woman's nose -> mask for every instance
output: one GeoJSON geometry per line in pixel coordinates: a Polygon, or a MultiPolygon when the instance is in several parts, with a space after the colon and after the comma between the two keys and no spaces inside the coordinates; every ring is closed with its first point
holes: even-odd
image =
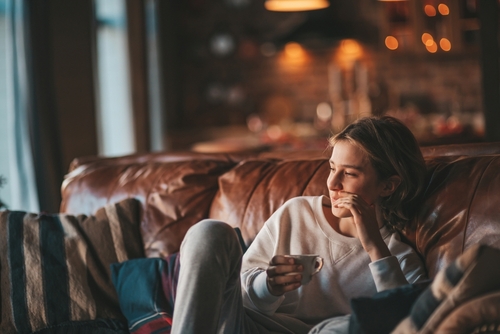
{"type": "Polygon", "coordinates": [[[342,190],[342,184],[340,181],[340,180],[339,176],[334,173],[331,173],[330,176],[327,181],[327,186],[329,190],[342,190]]]}

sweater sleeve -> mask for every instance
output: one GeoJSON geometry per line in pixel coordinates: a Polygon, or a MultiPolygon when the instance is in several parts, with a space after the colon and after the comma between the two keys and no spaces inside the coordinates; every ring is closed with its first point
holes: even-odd
{"type": "Polygon", "coordinates": [[[275,237],[273,237],[267,225],[265,224],[251,245],[244,255],[242,267],[241,280],[243,295],[243,302],[244,306],[268,315],[274,314],[285,298],[284,296],[277,297],[270,293],[267,286],[267,275],[266,270],[273,255],[273,249],[276,242],[275,237]]]}
{"type": "Polygon", "coordinates": [[[420,282],[427,279],[426,270],[420,258],[414,250],[408,245],[400,241],[399,235],[396,233],[389,239],[388,246],[393,255],[370,263],[369,265],[377,290],[380,291],[396,288],[403,285],[420,282]]]}
{"type": "Polygon", "coordinates": [[[267,287],[267,275],[265,271],[261,270],[252,270],[245,275],[248,282],[244,283],[245,288],[245,292],[243,295],[243,300],[244,306],[258,311],[267,315],[271,315],[274,314],[285,298],[284,296],[275,296],[270,293],[267,287]]]}
{"type": "Polygon", "coordinates": [[[267,275],[266,271],[273,256],[277,254],[290,254],[290,245],[291,235],[300,235],[292,228],[297,228],[293,222],[295,218],[293,212],[308,210],[303,201],[296,198],[288,201],[277,210],[266,222],[257,235],[255,239],[245,253],[243,257],[241,278],[244,306],[251,308],[265,314],[270,315],[283,308],[289,309],[293,309],[298,302],[298,296],[296,291],[290,292],[278,297],[271,294],[267,286],[267,275]]]}
{"type": "Polygon", "coordinates": [[[401,269],[398,259],[394,256],[390,256],[370,263],[369,266],[378,292],[398,287],[404,285],[409,284],[407,280],[401,269]]]}

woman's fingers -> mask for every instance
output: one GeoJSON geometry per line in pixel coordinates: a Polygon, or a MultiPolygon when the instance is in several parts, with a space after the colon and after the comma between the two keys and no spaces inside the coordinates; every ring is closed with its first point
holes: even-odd
{"type": "Polygon", "coordinates": [[[301,273],[303,269],[302,265],[296,265],[293,258],[287,257],[282,255],[278,255],[273,257],[266,271],[267,275],[267,283],[271,294],[278,296],[298,288],[301,284],[300,282],[302,278],[301,273]]]}
{"type": "Polygon", "coordinates": [[[295,260],[294,258],[289,256],[283,255],[274,255],[269,264],[271,265],[288,264],[294,264],[295,260]]]}
{"type": "Polygon", "coordinates": [[[364,209],[368,212],[374,208],[368,204],[364,199],[357,195],[352,193],[342,192],[343,196],[338,199],[331,204],[335,207],[340,207],[349,209],[352,211],[353,209],[357,211],[352,213],[357,213],[362,216],[364,209]]]}
{"type": "Polygon", "coordinates": [[[280,296],[287,292],[297,289],[301,284],[301,280],[302,276],[299,274],[290,274],[288,275],[280,275],[272,277],[268,276],[267,281],[268,288],[271,294],[278,296],[280,296]]]}
{"type": "Polygon", "coordinates": [[[349,198],[341,198],[337,200],[332,204],[335,208],[345,208],[351,210],[352,214],[358,213],[356,214],[362,215],[361,207],[362,203],[358,203],[355,199],[349,198]]]}
{"type": "Polygon", "coordinates": [[[272,277],[268,276],[269,280],[270,283],[276,285],[287,285],[295,283],[300,283],[301,279],[302,279],[302,275],[297,273],[292,273],[294,274],[280,275],[272,277]]]}
{"type": "Polygon", "coordinates": [[[301,272],[302,270],[302,266],[298,265],[277,265],[275,266],[269,266],[267,270],[268,276],[274,277],[275,276],[279,275],[283,275],[294,272],[301,272]]]}

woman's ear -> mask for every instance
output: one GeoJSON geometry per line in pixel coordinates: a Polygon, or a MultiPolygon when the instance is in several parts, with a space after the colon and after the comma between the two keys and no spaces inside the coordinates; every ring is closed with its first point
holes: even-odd
{"type": "Polygon", "coordinates": [[[383,197],[386,197],[392,195],[396,189],[397,189],[401,182],[401,178],[397,175],[393,175],[384,181],[384,187],[380,195],[383,197]]]}

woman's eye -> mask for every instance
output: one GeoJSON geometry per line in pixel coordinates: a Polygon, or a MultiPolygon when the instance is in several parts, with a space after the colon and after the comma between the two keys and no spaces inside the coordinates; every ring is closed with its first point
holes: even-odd
{"type": "Polygon", "coordinates": [[[356,174],[348,172],[345,172],[346,175],[352,176],[356,176],[356,174]]]}

